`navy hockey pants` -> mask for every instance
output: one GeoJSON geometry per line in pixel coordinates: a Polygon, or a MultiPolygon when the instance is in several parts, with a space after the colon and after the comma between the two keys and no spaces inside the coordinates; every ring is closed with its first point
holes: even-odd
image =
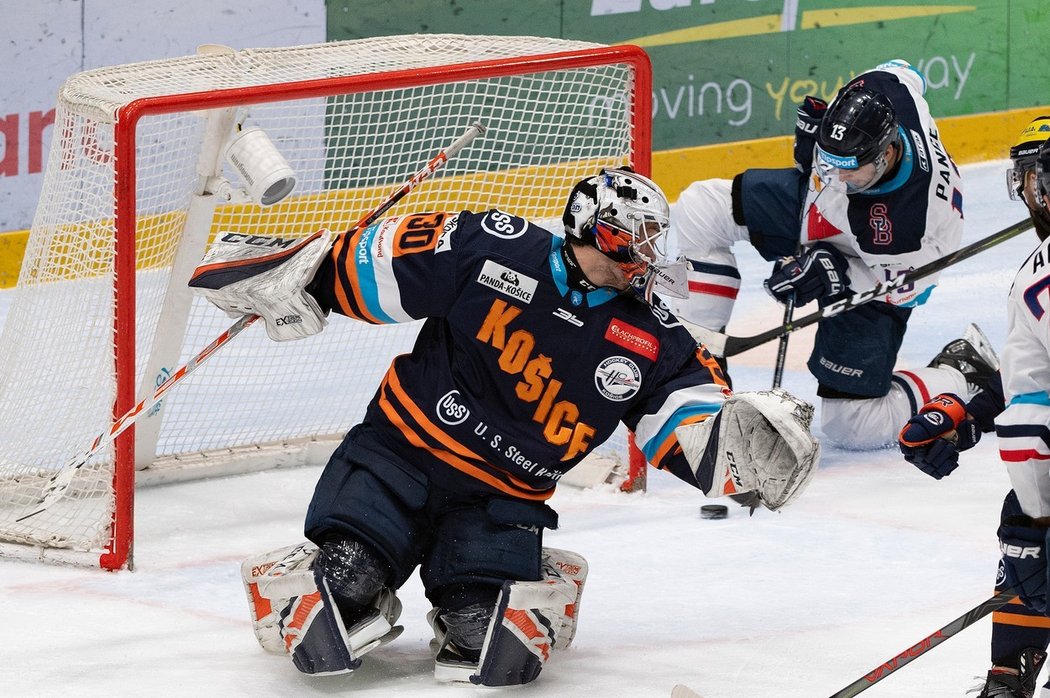
{"type": "Polygon", "coordinates": [[[541,579],[542,529],[557,527],[557,514],[545,504],[492,495],[453,491],[430,482],[426,474],[382,445],[374,431],[365,423],[352,429],[332,455],[318,482],[306,516],[305,536],[319,545],[328,539],[349,537],[368,544],[390,564],[393,570],[392,586],[400,588],[418,565],[427,596],[434,605],[449,608],[446,594],[481,587],[495,591],[505,580],[536,581],[541,579]]]}

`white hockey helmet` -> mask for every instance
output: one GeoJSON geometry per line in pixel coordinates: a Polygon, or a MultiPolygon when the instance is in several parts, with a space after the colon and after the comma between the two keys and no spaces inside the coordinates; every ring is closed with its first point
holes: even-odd
{"type": "Polygon", "coordinates": [[[566,236],[594,245],[604,254],[618,263],[630,282],[631,290],[644,300],[650,302],[654,284],[661,286],[670,295],[681,298],[687,297],[685,262],[681,256],[671,256],[668,252],[669,206],[665,195],[655,182],[626,168],[602,170],[600,174],[577,182],[570,194],[563,216],[566,236]]]}

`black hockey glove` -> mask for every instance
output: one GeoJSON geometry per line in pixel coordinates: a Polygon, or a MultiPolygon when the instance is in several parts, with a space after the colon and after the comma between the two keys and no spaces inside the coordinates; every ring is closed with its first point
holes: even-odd
{"type": "Polygon", "coordinates": [[[796,111],[795,139],[793,152],[797,170],[808,173],[812,167],[814,148],[819,128],[828,106],[824,100],[814,96],[806,96],[796,111]]]}
{"type": "Polygon", "coordinates": [[[793,258],[789,256],[777,262],[774,271],[764,284],[768,293],[781,303],[785,302],[794,294],[796,306],[801,306],[817,299],[833,300],[845,293],[848,287],[848,265],[845,258],[837,249],[826,243],[818,243],[793,258]]]}
{"type": "Polygon", "coordinates": [[[956,394],[944,393],[933,398],[922,407],[919,413],[906,422],[898,437],[898,444],[906,460],[927,474],[938,480],[957,469],[959,452],[970,449],[980,440],[981,432],[976,421],[967,415],[966,407],[956,394]]]}
{"type": "Polygon", "coordinates": [[[1048,572],[1046,554],[1047,550],[1046,537],[1049,530],[1022,512],[1015,493],[1011,491],[1005,498],[998,533],[1002,553],[1001,570],[1007,582],[1019,596],[1027,607],[1042,613],[1046,613],[1046,593],[1048,572]]]}

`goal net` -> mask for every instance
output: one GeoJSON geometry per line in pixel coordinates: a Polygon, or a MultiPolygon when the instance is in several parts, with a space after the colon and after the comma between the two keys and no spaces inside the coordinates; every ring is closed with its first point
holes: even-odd
{"type": "MultiPolygon", "coordinates": [[[[487,131],[386,215],[415,211],[501,208],[555,228],[571,184],[603,167],[631,165],[644,174],[649,170],[650,68],[641,49],[533,37],[417,35],[368,39],[289,48],[240,50],[206,46],[195,56],[98,69],[73,75],[60,90],[45,178],[17,288],[3,295],[9,305],[0,341],[0,554],[114,568],[131,565],[134,485],[324,461],[344,433],[360,419],[393,355],[409,350],[418,325],[376,327],[351,321],[334,322],[319,336],[299,342],[271,343],[259,326],[245,331],[79,470],[61,499],[31,517],[48,482],[100,434],[226,329],[230,318],[191,294],[185,283],[216,231],[301,238],[320,228],[347,229],[476,121],[487,131]],[[255,203],[267,182],[228,163],[227,145],[258,128],[295,175],[293,193],[271,206],[255,203]]],[[[598,454],[622,463],[629,453],[623,435],[602,446],[598,454]]]]}

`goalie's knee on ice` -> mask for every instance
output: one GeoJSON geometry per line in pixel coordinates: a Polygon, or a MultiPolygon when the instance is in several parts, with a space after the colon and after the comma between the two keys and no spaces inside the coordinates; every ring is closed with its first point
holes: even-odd
{"type": "Polygon", "coordinates": [[[486,686],[505,686],[525,684],[535,680],[548,660],[552,650],[568,647],[575,634],[580,600],[588,568],[584,557],[570,551],[543,548],[543,578],[538,581],[507,581],[498,590],[488,586],[460,590],[452,597],[461,601],[461,607],[450,610],[435,608],[428,617],[434,628],[436,639],[435,678],[444,681],[465,681],[486,686]],[[495,603],[483,601],[495,595],[495,603]]]}
{"type": "Polygon", "coordinates": [[[288,654],[298,670],[310,674],[347,673],[359,667],[364,654],[395,638],[403,630],[393,625],[400,614],[401,606],[393,591],[382,584],[388,573],[373,553],[359,542],[342,540],[326,544],[321,551],[309,543],[292,546],[246,560],[241,566],[256,635],[264,649],[273,653],[288,654]]]}

